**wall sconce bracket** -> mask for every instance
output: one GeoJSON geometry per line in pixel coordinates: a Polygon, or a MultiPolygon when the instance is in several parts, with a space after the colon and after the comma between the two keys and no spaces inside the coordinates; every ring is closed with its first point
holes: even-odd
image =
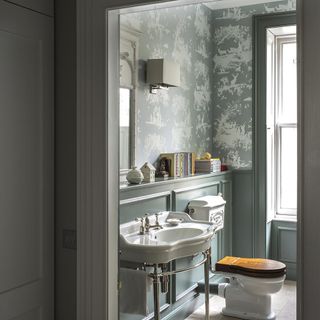
{"type": "Polygon", "coordinates": [[[169,88],[169,86],[157,85],[150,84],[150,93],[152,94],[156,94],[157,92],[157,90],[168,90],[169,88]]]}

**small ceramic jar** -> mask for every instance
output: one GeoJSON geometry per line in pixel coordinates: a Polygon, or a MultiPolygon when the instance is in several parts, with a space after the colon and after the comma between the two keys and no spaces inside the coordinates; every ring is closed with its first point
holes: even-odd
{"type": "Polygon", "coordinates": [[[126,177],[127,181],[131,184],[139,184],[143,181],[144,177],[141,171],[142,170],[137,169],[137,167],[135,166],[131,168],[133,169],[129,171],[126,177]]]}

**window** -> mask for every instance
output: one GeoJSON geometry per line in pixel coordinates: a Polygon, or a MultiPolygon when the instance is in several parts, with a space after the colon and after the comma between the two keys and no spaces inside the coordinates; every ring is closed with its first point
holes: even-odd
{"type": "Polygon", "coordinates": [[[296,58],[296,42],[295,25],[290,27],[272,28],[268,29],[267,34],[267,195],[267,208],[269,220],[276,216],[282,215],[291,216],[296,216],[297,206],[297,81],[296,58]]]}
{"type": "Polygon", "coordinates": [[[119,149],[120,155],[119,160],[120,158],[120,170],[130,168],[130,118],[131,90],[127,88],[120,88],[120,92],[119,101],[120,102],[119,107],[120,135],[119,139],[120,144],[119,149]]]}

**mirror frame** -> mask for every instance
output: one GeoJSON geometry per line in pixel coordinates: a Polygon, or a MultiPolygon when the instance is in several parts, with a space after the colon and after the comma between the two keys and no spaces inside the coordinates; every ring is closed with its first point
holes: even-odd
{"type": "Polygon", "coordinates": [[[138,60],[137,60],[139,48],[139,36],[142,34],[138,31],[120,24],[120,56],[119,61],[125,61],[129,66],[131,70],[131,84],[122,84],[120,76],[120,88],[125,88],[130,89],[130,125],[129,150],[130,148],[129,157],[129,168],[125,169],[120,169],[120,182],[126,181],[124,180],[128,172],[135,164],[136,156],[135,158],[136,150],[135,140],[136,136],[136,94],[138,79],[138,60]],[[128,56],[121,52],[121,45],[126,47],[132,51],[132,56],[130,60],[130,52],[128,56]]]}

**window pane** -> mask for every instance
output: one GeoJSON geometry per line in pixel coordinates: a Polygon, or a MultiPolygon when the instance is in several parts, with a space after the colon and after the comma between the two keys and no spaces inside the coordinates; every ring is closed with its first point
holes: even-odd
{"type": "Polygon", "coordinates": [[[120,169],[126,169],[130,168],[130,89],[120,88],[120,94],[119,98],[120,104],[119,108],[120,130],[120,169]]]}
{"type": "Polygon", "coordinates": [[[297,79],[296,56],[296,42],[291,42],[287,43],[282,43],[282,58],[281,56],[282,63],[282,91],[281,95],[282,105],[282,112],[281,117],[283,122],[296,123],[297,119],[297,79]]]}
{"type": "Polygon", "coordinates": [[[267,127],[269,127],[273,125],[274,121],[274,72],[275,68],[274,63],[274,49],[275,51],[274,42],[274,34],[267,30],[267,84],[267,127]]]}
{"type": "Polygon", "coordinates": [[[281,133],[280,168],[280,209],[296,209],[297,205],[297,128],[293,128],[283,127],[281,129],[281,133]]]}
{"type": "Polygon", "coordinates": [[[129,127],[130,123],[130,89],[122,88],[120,88],[120,127],[129,127]]]}
{"type": "Polygon", "coordinates": [[[275,186],[274,177],[274,138],[273,127],[267,129],[267,221],[270,221],[273,217],[275,212],[274,199],[274,184],[275,186]]]}

